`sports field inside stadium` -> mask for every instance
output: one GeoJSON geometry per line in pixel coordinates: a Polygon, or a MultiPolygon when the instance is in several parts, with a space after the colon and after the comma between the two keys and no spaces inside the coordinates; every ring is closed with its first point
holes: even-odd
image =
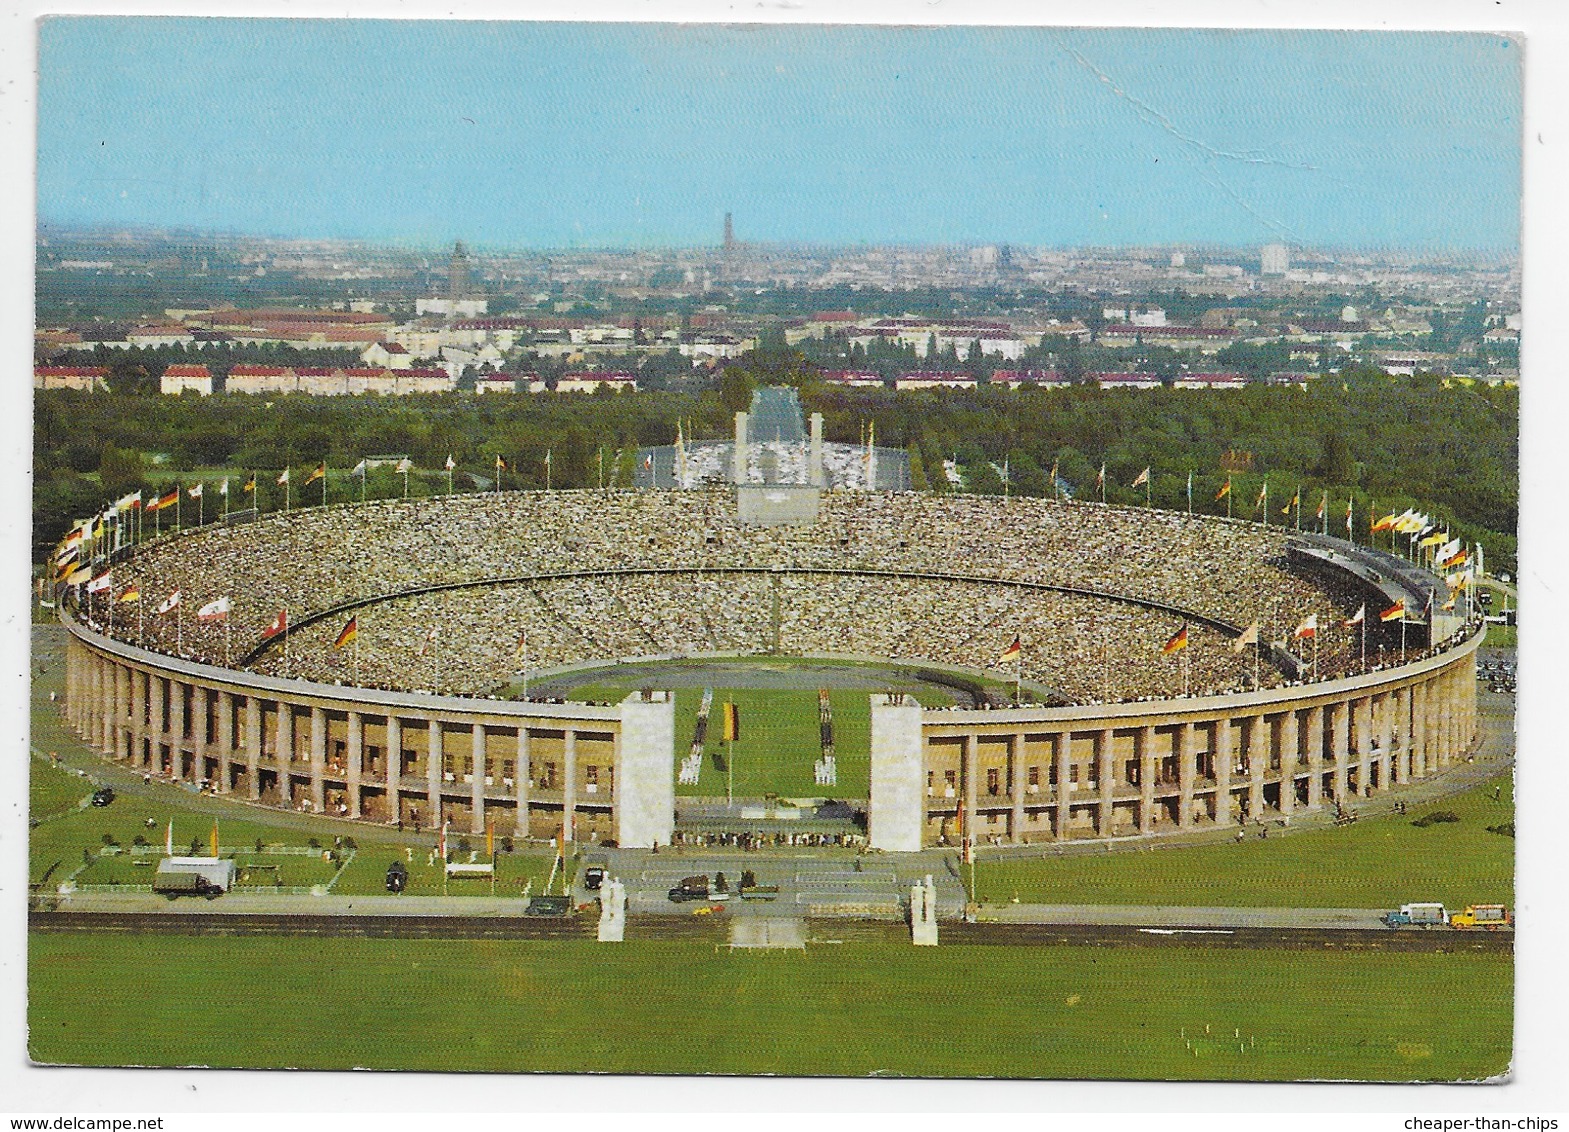
{"type": "MultiPolygon", "coordinates": [[[[690,751],[704,690],[713,689],[712,710],[698,783],[677,785],[678,795],[723,798],[729,785],[737,798],[758,798],[770,793],[787,798],[825,796],[862,800],[869,796],[869,697],[872,692],[894,690],[911,693],[927,708],[954,704],[956,690],[920,677],[904,667],[769,656],[629,664],[552,677],[544,688],[575,700],[616,702],[641,687],[671,688],[675,696],[675,727],[678,758],[690,751]],[[818,689],[829,691],[838,781],[831,787],[815,783],[814,765],[822,755],[818,689]],[[719,724],[721,705],[728,701],[740,708],[742,737],[727,750],[719,724]],[[728,765],[734,783],[726,783],[728,765]]],[[[981,690],[990,685],[974,681],[981,690]]]]}
{"type": "Polygon", "coordinates": [[[970,1076],[1240,1080],[1339,1079],[1403,1081],[1480,1079],[1506,1071],[1511,1047],[1512,960],[1510,956],[1249,950],[968,947],[961,951],[852,943],[793,951],[735,951],[673,943],[506,942],[344,938],[331,940],[332,963],[302,961],[301,939],[144,936],[131,957],[120,934],[33,933],[30,952],[30,1056],[45,1063],[612,1073],[970,1076]]]}

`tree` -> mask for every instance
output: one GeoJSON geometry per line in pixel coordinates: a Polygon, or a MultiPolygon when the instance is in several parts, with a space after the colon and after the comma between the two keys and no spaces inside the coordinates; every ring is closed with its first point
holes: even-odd
{"type": "Polygon", "coordinates": [[[98,474],[106,496],[116,497],[137,490],[144,485],[144,469],[141,454],[133,450],[120,448],[111,443],[106,443],[103,447],[98,464],[98,474]]]}
{"type": "Polygon", "coordinates": [[[729,366],[722,371],[719,381],[719,397],[721,406],[727,415],[745,411],[750,407],[755,382],[750,375],[739,367],[729,366]]]}
{"type": "Polygon", "coordinates": [[[1334,485],[1353,485],[1356,479],[1356,464],[1349,445],[1339,431],[1333,431],[1325,438],[1323,456],[1315,472],[1327,483],[1334,485]]]}
{"type": "Polygon", "coordinates": [[[912,443],[908,448],[911,488],[916,491],[930,491],[930,486],[918,444],[912,443]]]}

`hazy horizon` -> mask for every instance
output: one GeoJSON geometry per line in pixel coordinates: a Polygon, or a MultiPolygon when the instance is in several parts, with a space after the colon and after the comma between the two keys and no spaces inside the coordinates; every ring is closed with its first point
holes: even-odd
{"type": "Polygon", "coordinates": [[[40,24],[37,212],[59,227],[135,226],[278,238],[438,246],[459,238],[479,249],[550,250],[695,248],[716,245],[727,210],[742,241],[785,246],[1257,247],[1274,241],[1305,249],[1517,255],[1520,221],[1522,87],[1519,43],[1488,33],[528,23],[54,16],[40,24]]]}

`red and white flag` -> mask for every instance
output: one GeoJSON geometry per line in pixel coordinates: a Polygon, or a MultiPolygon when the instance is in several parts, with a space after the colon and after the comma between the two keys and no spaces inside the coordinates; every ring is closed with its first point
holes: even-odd
{"type": "Polygon", "coordinates": [[[1343,623],[1343,627],[1350,628],[1364,623],[1366,614],[1366,605],[1364,602],[1352,617],[1347,619],[1343,623]]]}
{"type": "Polygon", "coordinates": [[[427,651],[431,643],[437,639],[439,635],[439,626],[432,626],[428,632],[417,654],[423,656],[427,651]]]}
{"type": "Polygon", "coordinates": [[[85,589],[89,594],[101,592],[112,588],[113,584],[112,573],[107,570],[88,580],[85,589]]]}
{"type": "Polygon", "coordinates": [[[159,614],[166,614],[177,608],[181,602],[181,591],[176,590],[158,606],[156,612],[159,614]]]}
{"type": "Polygon", "coordinates": [[[270,625],[262,632],[262,639],[267,640],[285,632],[288,626],[287,617],[287,608],[280,610],[270,625]]]}
{"type": "Polygon", "coordinates": [[[1294,637],[1300,639],[1311,638],[1315,637],[1318,628],[1317,613],[1305,617],[1294,631],[1294,637]]]}
{"type": "Polygon", "coordinates": [[[198,620],[205,622],[222,620],[231,612],[232,606],[230,600],[227,596],[223,596],[201,607],[198,611],[198,620]]]}

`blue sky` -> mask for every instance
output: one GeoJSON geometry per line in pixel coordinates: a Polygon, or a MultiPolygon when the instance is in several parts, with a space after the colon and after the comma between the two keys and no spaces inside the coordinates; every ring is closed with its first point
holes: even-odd
{"type": "Polygon", "coordinates": [[[821,242],[1005,242],[1046,245],[1287,242],[1311,246],[1515,250],[1520,222],[1520,44],[1490,34],[1191,31],[245,20],[86,17],[50,19],[41,24],[37,204],[43,222],[184,226],[264,234],[539,247],[716,243],[726,209],[743,239],[821,242]]]}

